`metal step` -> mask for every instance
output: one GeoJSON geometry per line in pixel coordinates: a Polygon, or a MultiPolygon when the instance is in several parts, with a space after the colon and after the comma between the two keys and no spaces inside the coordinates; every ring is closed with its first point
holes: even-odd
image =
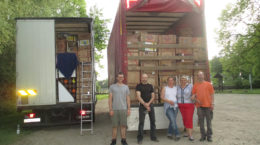
{"type": "Polygon", "coordinates": [[[91,73],[93,71],[82,71],[80,72],[87,73],[91,73]]]}
{"type": "Polygon", "coordinates": [[[92,129],[82,129],[82,131],[92,131],[92,129]]]}
{"type": "Polygon", "coordinates": [[[82,65],[88,66],[92,66],[92,63],[83,63],[82,65]]]}
{"type": "Polygon", "coordinates": [[[82,120],[82,122],[92,122],[94,120],[82,120]]]}
{"type": "Polygon", "coordinates": [[[87,88],[92,87],[92,85],[90,86],[86,86],[76,87],[79,88],[83,88],[81,87],[87,88]]]}
{"type": "Polygon", "coordinates": [[[92,92],[91,91],[87,91],[90,93],[85,93],[85,90],[84,93],[82,91],[80,95],[87,96],[91,96],[92,94],[92,92]]]}
{"type": "Polygon", "coordinates": [[[82,106],[84,104],[93,104],[93,102],[81,102],[82,106]]]}

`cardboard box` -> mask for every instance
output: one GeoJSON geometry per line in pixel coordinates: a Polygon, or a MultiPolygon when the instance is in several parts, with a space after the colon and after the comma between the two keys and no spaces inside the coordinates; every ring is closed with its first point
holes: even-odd
{"type": "Polygon", "coordinates": [[[78,33],[78,39],[81,40],[86,40],[86,39],[90,40],[91,38],[91,33],[78,33]]]}
{"type": "Polygon", "coordinates": [[[140,51],[139,54],[139,56],[157,56],[157,52],[155,51],[140,51]]]}
{"type": "Polygon", "coordinates": [[[176,63],[176,65],[186,65],[184,64],[189,65],[193,65],[194,64],[194,60],[192,59],[180,59],[182,60],[177,60],[176,63]]]}
{"type": "Polygon", "coordinates": [[[67,43],[66,39],[60,39],[56,41],[56,53],[65,53],[67,48],[67,43]]]}
{"type": "Polygon", "coordinates": [[[141,66],[146,67],[153,67],[158,66],[158,61],[152,61],[144,60],[146,61],[141,61],[141,66]]]}
{"type": "Polygon", "coordinates": [[[159,51],[159,56],[175,56],[175,48],[160,48],[159,51]]]}
{"type": "Polygon", "coordinates": [[[194,55],[194,60],[199,61],[203,61],[207,60],[207,53],[205,49],[201,48],[198,48],[194,49],[194,53],[193,57],[194,55]]]}
{"type": "Polygon", "coordinates": [[[193,35],[193,31],[192,28],[188,27],[184,27],[186,28],[181,28],[179,31],[179,35],[182,36],[192,36],[193,35]]]}
{"type": "Polygon", "coordinates": [[[84,50],[88,49],[91,50],[91,46],[89,45],[87,46],[79,46],[78,50],[84,50]]]}
{"type": "Polygon", "coordinates": [[[176,35],[159,35],[159,44],[175,44],[176,42],[176,35]]]}
{"type": "Polygon", "coordinates": [[[140,71],[128,71],[127,76],[127,84],[132,85],[138,85],[136,84],[140,83],[140,71]]]}
{"type": "Polygon", "coordinates": [[[68,53],[76,53],[77,55],[78,49],[77,51],[77,47],[68,47],[67,50],[68,53]]]}
{"type": "Polygon", "coordinates": [[[176,73],[178,75],[192,75],[193,74],[193,70],[177,70],[176,73]]]}
{"type": "MultiPolygon", "coordinates": [[[[127,55],[128,56],[138,56],[138,52],[139,54],[138,49],[129,49],[127,55]]],[[[128,60],[128,65],[136,65],[134,66],[139,65],[139,61],[138,60],[134,60],[130,59],[132,60],[128,60]]]]}
{"type": "Polygon", "coordinates": [[[196,46],[201,47],[205,45],[205,42],[203,37],[192,37],[192,45],[196,46]]]}
{"type": "Polygon", "coordinates": [[[143,32],[141,34],[141,41],[144,42],[149,42],[158,43],[158,35],[150,34],[143,32]]]}
{"type": "Polygon", "coordinates": [[[78,53],[78,57],[81,58],[91,58],[91,51],[88,49],[84,49],[86,50],[79,50],[78,53]]]}
{"type": "Polygon", "coordinates": [[[171,66],[176,62],[173,60],[163,60],[159,61],[159,66],[171,66]]]}
{"type": "Polygon", "coordinates": [[[179,37],[179,44],[182,45],[191,45],[192,43],[192,37],[179,37]]]}
{"type": "Polygon", "coordinates": [[[193,54],[193,50],[188,48],[177,48],[176,51],[176,56],[192,56],[193,54]]]}
{"type": "Polygon", "coordinates": [[[138,44],[140,41],[140,34],[130,34],[132,35],[127,35],[127,44],[138,44]]]}
{"type": "Polygon", "coordinates": [[[130,89],[130,95],[129,95],[131,100],[136,100],[136,90],[134,89],[130,89]]]}
{"type": "Polygon", "coordinates": [[[91,62],[92,61],[91,58],[79,58],[79,61],[82,62],[91,62]]]}
{"type": "Polygon", "coordinates": [[[159,76],[174,76],[178,73],[176,71],[159,71],[159,76]]]}

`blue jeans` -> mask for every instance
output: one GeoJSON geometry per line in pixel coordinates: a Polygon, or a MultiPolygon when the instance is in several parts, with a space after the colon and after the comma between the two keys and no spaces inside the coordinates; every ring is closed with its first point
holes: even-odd
{"type": "Polygon", "coordinates": [[[178,108],[171,108],[169,107],[166,111],[166,115],[170,122],[168,129],[168,135],[173,135],[174,132],[175,136],[180,134],[179,133],[179,132],[176,121],[178,110],[178,108]]]}

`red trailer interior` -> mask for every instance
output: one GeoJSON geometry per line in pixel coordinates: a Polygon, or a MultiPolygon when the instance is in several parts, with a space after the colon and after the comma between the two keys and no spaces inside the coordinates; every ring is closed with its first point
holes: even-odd
{"type": "Polygon", "coordinates": [[[132,104],[136,102],[134,91],[136,84],[140,82],[140,75],[143,73],[147,73],[149,77],[148,83],[152,83],[156,91],[156,99],[155,103],[161,103],[159,96],[160,89],[165,85],[167,77],[174,76],[177,78],[177,83],[181,75],[189,75],[192,83],[196,82],[196,74],[199,70],[204,72],[208,81],[210,80],[206,42],[206,38],[204,14],[204,4],[202,0],[121,0],[115,20],[108,47],[108,62],[109,84],[115,83],[115,77],[118,72],[123,72],[125,75],[125,83],[130,87],[132,104]]]}

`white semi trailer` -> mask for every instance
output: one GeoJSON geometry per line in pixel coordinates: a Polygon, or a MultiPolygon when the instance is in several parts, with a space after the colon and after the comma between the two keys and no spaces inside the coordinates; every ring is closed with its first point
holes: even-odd
{"type": "Polygon", "coordinates": [[[88,119],[93,123],[95,112],[94,114],[96,100],[95,93],[95,78],[94,59],[93,22],[92,18],[17,18],[16,55],[16,70],[17,74],[16,78],[17,100],[17,109],[19,112],[24,111],[28,112],[24,117],[24,125],[52,125],[78,123],[83,119],[88,119]]]}

